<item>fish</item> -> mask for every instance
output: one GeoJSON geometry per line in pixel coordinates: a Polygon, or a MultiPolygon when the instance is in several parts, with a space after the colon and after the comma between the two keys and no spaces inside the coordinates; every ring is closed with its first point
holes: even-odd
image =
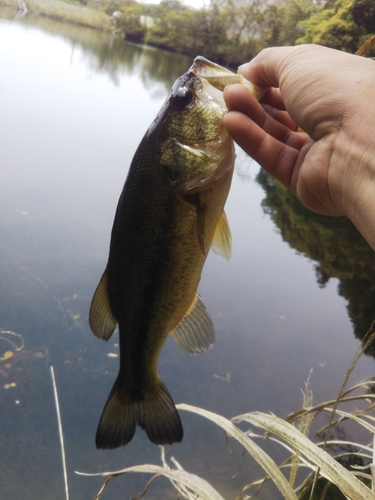
{"type": "Polygon", "coordinates": [[[231,184],[235,158],[234,143],[224,128],[222,120],[227,110],[223,98],[223,89],[228,83],[241,82],[254,93],[254,88],[241,77],[199,55],[187,72],[177,79],[159,112],[145,134],[134,155],[118,204],[113,225],[107,266],[92,299],[89,316],[90,327],[95,335],[106,342],[119,325],[120,366],[119,372],[101,415],[96,435],[96,448],[112,449],[125,445],[133,438],[137,426],[144,430],[153,444],[171,444],[182,441],[183,431],[181,420],[171,396],[157,371],[157,362],[164,343],[170,332],[181,349],[190,354],[199,354],[209,349],[216,340],[213,323],[197,291],[203,267],[210,249],[229,259],[231,251],[231,235],[224,208],[231,184]]]}

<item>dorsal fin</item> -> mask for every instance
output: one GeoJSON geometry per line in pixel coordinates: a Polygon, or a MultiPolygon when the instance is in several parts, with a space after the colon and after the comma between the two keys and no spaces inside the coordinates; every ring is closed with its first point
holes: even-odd
{"type": "Polygon", "coordinates": [[[89,321],[91,329],[96,336],[105,341],[109,339],[113,333],[117,325],[117,321],[112,312],[109,301],[107,287],[108,280],[107,275],[107,268],[103,274],[94,294],[91,304],[89,316],[89,321]]]}
{"type": "Polygon", "coordinates": [[[198,294],[197,293],[192,305],[182,320],[172,332],[173,335],[177,343],[183,350],[189,354],[194,355],[201,353],[211,348],[215,341],[215,335],[213,323],[209,315],[198,294]]]}
{"type": "Polygon", "coordinates": [[[228,221],[225,213],[224,209],[216,226],[212,246],[212,250],[223,257],[227,260],[229,260],[231,256],[231,247],[232,239],[228,221]]]}

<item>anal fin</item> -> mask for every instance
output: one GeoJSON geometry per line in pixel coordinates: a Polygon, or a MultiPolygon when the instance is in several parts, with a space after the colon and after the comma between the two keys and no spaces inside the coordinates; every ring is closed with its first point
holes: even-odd
{"type": "Polygon", "coordinates": [[[107,268],[103,274],[101,279],[94,294],[91,304],[89,316],[89,321],[91,329],[96,336],[103,340],[107,341],[111,336],[116,328],[117,322],[116,318],[114,317],[110,306],[107,287],[108,282],[107,273],[107,268]]]}
{"type": "Polygon", "coordinates": [[[173,335],[178,345],[187,353],[193,355],[199,354],[211,348],[215,341],[215,333],[212,321],[198,294],[196,294],[195,300],[187,313],[182,320],[172,332],[173,335]]]}

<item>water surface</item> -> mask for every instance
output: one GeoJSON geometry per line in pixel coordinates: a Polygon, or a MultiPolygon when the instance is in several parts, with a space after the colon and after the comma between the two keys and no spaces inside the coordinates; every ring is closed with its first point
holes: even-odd
{"type": "MultiPolygon", "coordinates": [[[[125,43],[105,34],[29,16],[18,21],[3,13],[0,29],[0,166],[1,177],[0,220],[0,328],[22,334],[26,346],[11,359],[0,362],[0,465],[1,499],[64,499],[59,442],[49,366],[54,365],[60,401],[71,495],[74,499],[94,498],[102,480],[77,476],[74,471],[98,472],[146,462],[159,463],[159,451],[140,430],[130,444],[116,451],[96,451],[94,441],[97,422],[118,370],[118,360],[107,355],[119,353],[116,335],[106,345],[93,336],[87,323],[90,300],[106,263],[111,227],[116,206],[134,151],[160,107],[173,81],[191,65],[191,59],[125,43]],[[12,381],[17,386],[5,389],[12,381]]],[[[266,176],[259,174],[259,167],[239,151],[233,183],[226,208],[233,236],[233,256],[229,263],[214,254],[209,254],[199,290],[216,326],[217,340],[213,349],[201,356],[189,357],[169,338],[159,360],[159,370],[176,403],[186,402],[230,417],[251,410],[270,411],[282,417],[301,406],[301,389],[310,372],[315,403],[335,397],[362,337],[374,318],[374,266],[371,252],[347,220],[318,217],[302,209],[297,201],[266,176]]],[[[241,450],[231,443],[232,453],[228,451],[223,432],[194,415],[182,414],[185,436],[182,444],[167,448],[167,457],[174,455],[186,469],[208,479],[227,498],[234,498],[236,492],[260,473],[251,460],[245,461],[239,474],[233,479],[241,460],[241,450]]],[[[131,476],[113,480],[103,498],[130,498],[140,492],[147,478],[131,476]]],[[[177,494],[161,478],[149,489],[148,498],[177,498],[177,494]]],[[[371,351],[356,367],[352,382],[374,373],[371,351]]],[[[0,333],[0,354],[15,348],[0,333]]],[[[278,498],[272,489],[269,498],[278,498]]]]}

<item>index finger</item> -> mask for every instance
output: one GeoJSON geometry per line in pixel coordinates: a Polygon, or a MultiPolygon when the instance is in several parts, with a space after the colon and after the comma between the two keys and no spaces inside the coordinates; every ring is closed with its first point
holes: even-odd
{"type": "Polygon", "coordinates": [[[259,126],[269,135],[281,142],[296,149],[301,149],[306,141],[306,136],[295,124],[287,112],[276,109],[271,106],[259,104],[250,92],[242,85],[234,84],[225,88],[224,93],[224,97],[229,111],[237,111],[244,114],[259,126]]]}
{"type": "Polygon", "coordinates": [[[283,71],[286,67],[288,58],[300,49],[301,46],[296,46],[294,47],[277,47],[264,49],[253,59],[248,63],[244,64],[238,68],[238,73],[242,74],[247,79],[253,83],[266,87],[280,87],[281,79],[283,71]]]}
{"type": "Polygon", "coordinates": [[[228,132],[244,151],[247,153],[267,171],[287,187],[292,188],[293,182],[293,178],[296,172],[296,167],[300,154],[300,150],[283,143],[270,135],[245,114],[237,111],[229,111],[224,118],[224,124],[228,132]]]}

